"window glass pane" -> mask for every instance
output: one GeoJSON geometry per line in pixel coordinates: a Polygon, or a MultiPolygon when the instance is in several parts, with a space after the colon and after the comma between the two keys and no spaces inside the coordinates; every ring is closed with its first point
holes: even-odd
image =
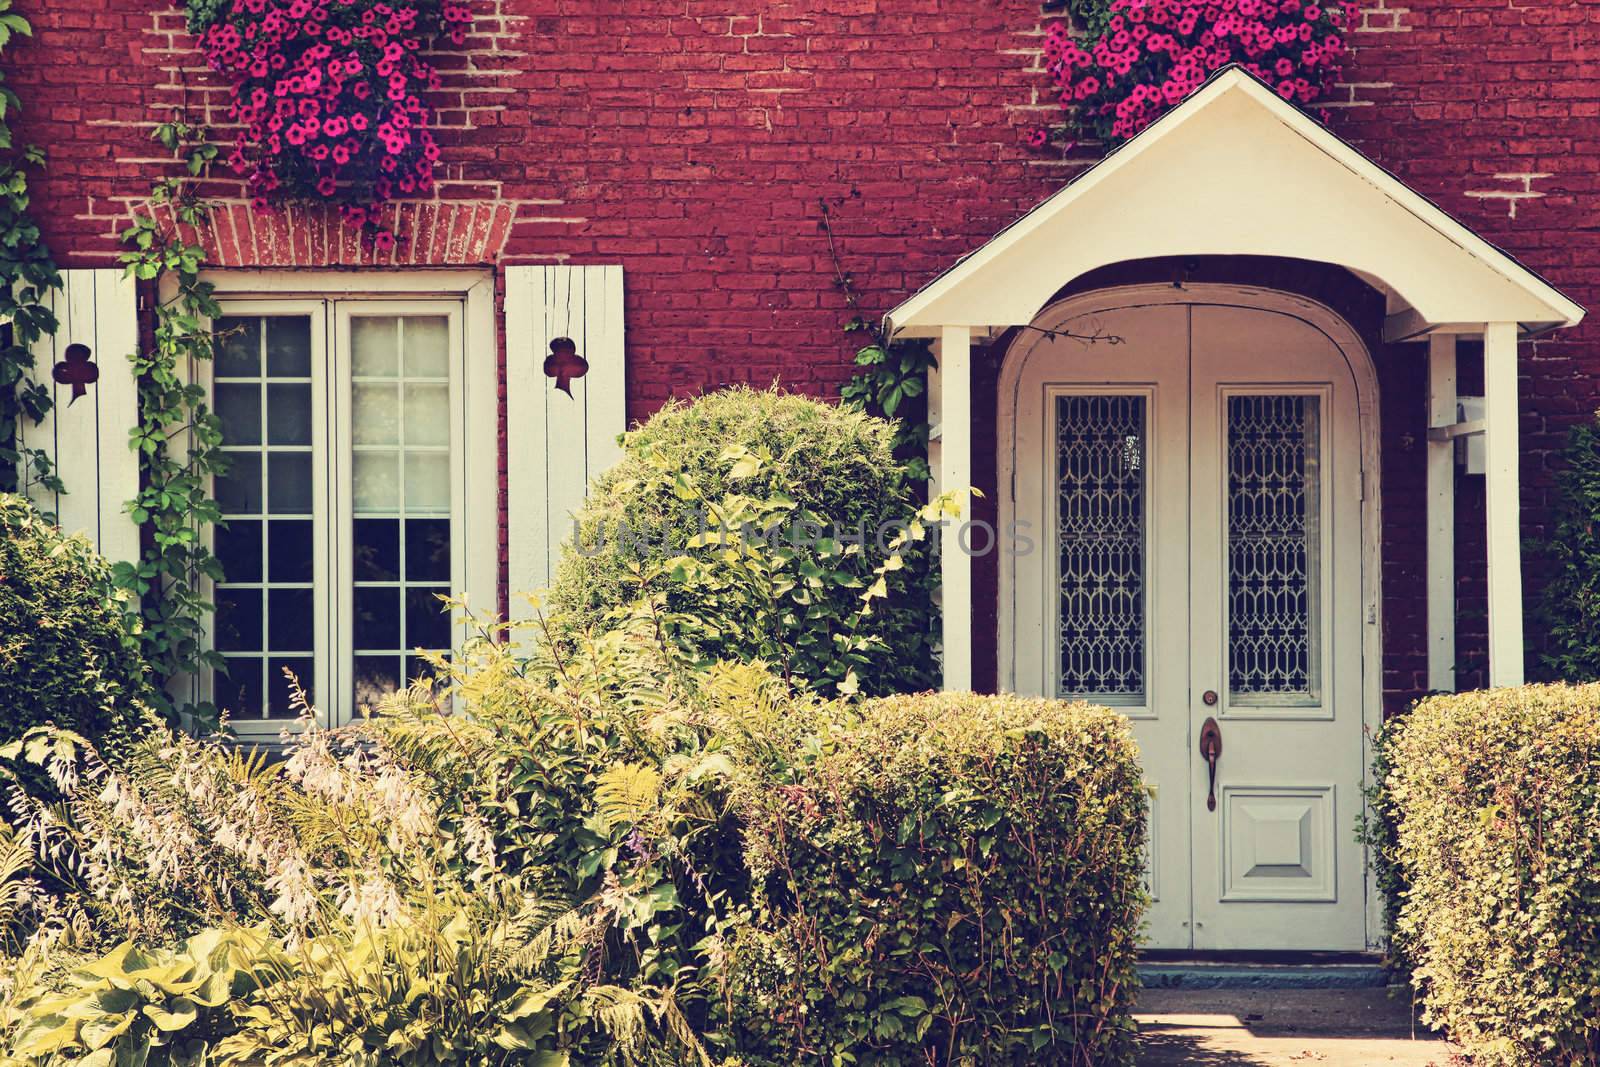
{"type": "Polygon", "coordinates": [[[406,509],[408,513],[425,512],[448,512],[450,504],[449,456],[445,453],[407,452],[405,459],[405,487],[406,509]]]}
{"type": "Polygon", "coordinates": [[[395,377],[399,371],[398,358],[398,326],[395,317],[356,316],[351,319],[351,363],[353,374],[357,377],[395,377]]]}
{"type": "Polygon", "coordinates": [[[1143,696],[1145,681],[1145,585],[1146,399],[1136,395],[1082,395],[1057,397],[1056,410],[1059,576],[1059,693],[1131,701],[1143,696]]]}
{"type": "Polygon", "coordinates": [[[217,383],[214,388],[213,409],[222,424],[224,439],[232,445],[255,445],[261,443],[261,389],[259,383],[217,383]]]}
{"type": "Polygon", "coordinates": [[[353,601],[353,643],[357,650],[401,649],[401,635],[400,590],[393,586],[356,586],[353,601]]]}
{"type": "Polygon", "coordinates": [[[231,582],[255,582],[261,580],[262,556],[262,525],[259,520],[231,519],[226,525],[217,527],[213,538],[215,554],[223,570],[225,580],[231,582]]]}
{"type": "Polygon", "coordinates": [[[409,377],[428,377],[443,378],[448,375],[448,319],[444,316],[408,316],[403,321],[403,373],[409,377]]]}
{"type": "Polygon", "coordinates": [[[313,609],[313,591],[309,588],[273,588],[268,594],[269,648],[274,651],[313,651],[314,622],[313,609]]]}
{"type": "Polygon", "coordinates": [[[271,580],[277,582],[311,582],[314,575],[313,542],[313,522],[308,519],[274,519],[269,523],[268,546],[268,573],[271,580]]]}
{"type": "Polygon", "coordinates": [[[400,507],[398,453],[388,451],[376,452],[363,452],[355,453],[353,465],[353,502],[357,513],[397,511],[400,507]]]}
{"type": "Polygon", "coordinates": [[[448,519],[407,519],[405,525],[406,550],[405,577],[408,582],[433,582],[448,583],[450,579],[450,523],[448,519]]]}
{"type": "Polygon", "coordinates": [[[225,316],[215,320],[215,332],[217,339],[214,355],[214,374],[216,378],[237,377],[259,377],[261,369],[261,330],[260,319],[225,316]]]}
{"type": "Polygon", "coordinates": [[[354,661],[354,700],[358,712],[370,713],[376,710],[378,704],[385,695],[399,688],[402,659],[397,655],[357,655],[354,661]]]}
{"type": "Polygon", "coordinates": [[[225,670],[216,672],[214,683],[214,703],[233,718],[241,720],[258,719],[263,714],[265,661],[258,657],[240,657],[228,656],[225,670]]]}
{"type": "Polygon", "coordinates": [[[356,383],[352,389],[352,438],[356,445],[394,445],[399,443],[399,429],[400,413],[396,385],[386,383],[356,383]]]}
{"type": "Polygon", "coordinates": [[[450,421],[448,384],[408,384],[404,391],[404,414],[407,444],[421,446],[447,446],[449,442],[450,421]]]}
{"type": "Polygon", "coordinates": [[[400,578],[400,521],[396,519],[356,519],[355,524],[355,541],[353,553],[354,577],[356,581],[394,581],[400,578]]]}
{"type": "Polygon", "coordinates": [[[268,458],[268,510],[274,513],[285,514],[310,514],[312,509],[312,454],[308,452],[272,452],[268,458]]]}
{"type": "Polygon", "coordinates": [[[406,590],[405,607],[406,647],[435,649],[448,647],[450,642],[449,629],[449,616],[444,603],[439,599],[440,595],[448,595],[448,588],[411,587],[406,590]]]}
{"type": "MultiPolygon", "coordinates": [[[[260,452],[227,452],[228,468],[226,473],[216,476],[214,490],[219,508],[225,514],[259,514],[262,510],[262,473],[260,452]]],[[[219,535],[226,536],[226,530],[219,535]]]]}
{"type": "Polygon", "coordinates": [[[218,651],[260,651],[263,647],[261,590],[254,588],[218,588],[215,596],[214,643],[218,651]]]}
{"type": "Polygon", "coordinates": [[[271,444],[310,445],[312,438],[312,408],[311,387],[309,383],[282,384],[275,383],[267,385],[267,398],[270,417],[268,437],[271,444]]]}
{"type": "Polygon", "coordinates": [[[310,318],[306,316],[277,316],[266,319],[266,332],[267,374],[274,377],[309,377],[311,373],[311,351],[310,318]]]}
{"type": "Polygon", "coordinates": [[[313,686],[314,672],[314,660],[310,657],[272,657],[268,662],[267,692],[268,698],[266,716],[275,719],[293,719],[301,713],[291,705],[291,682],[286,670],[293,678],[293,682],[304,690],[306,701],[314,703],[315,697],[313,686]]]}
{"type": "Polygon", "coordinates": [[[437,668],[423,656],[412,655],[405,658],[405,676],[408,684],[418,679],[426,679],[433,681],[440,678],[445,672],[437,668]]]}
{"type": "Polygon", "coordinates": [[[1229,687],[1237,703],[1314,703],[1317,698],[1318,651],[1320,442],[1318,397],[1281,395],[1241,395],[1228,397],[1228,517],[1229,687]]]}

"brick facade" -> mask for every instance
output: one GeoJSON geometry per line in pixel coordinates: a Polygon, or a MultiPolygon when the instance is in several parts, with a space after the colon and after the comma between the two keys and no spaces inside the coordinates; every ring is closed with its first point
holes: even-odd
{"type": "MultiPolygon", "coordinates": [[[[830,202],[839,254],[871,315],[883,311],[1057,187],[1090,158],[1044,159],[1023,147],[1021,132],[1050,115],[1038,46],[1052,16],[1021,0],[834,0],[736,5],[714,0],[601,4],[556,0],[474,0],[478,21],[466,47],[437,58],[447,83],[436,99],[444,151],[435,199],[403,206],[403,241],[380,265],[621,262],[626,270],[630,417],[644,417],[666,399],[734,382],[772,383],[828,395],[850,376],[851,345],[839,329],[847,315],[819,215],[830,202]]],[[[1333,101],[1336,131],[1584,304],[1600,295],[1600,6],[1535,0],[1527,4],[1378,0],[1364,8],[1352,63],[1333,101]]],[[[160,164],[147,134],[177,106],[219,122],[226,102],[186,37],[177,10],[128,0],[57,0],[23,5],[38,39],[14,45],[12,82],[25,104],[20,137],[48,148],[50,168],[37,184],[43,227],[59,261],[70,266],[104,265],[116,256],[115,234],[143,201],[160,164]]],[[[1425,683],[1422,626],[1423,359],[1418,345],[1382,351],[1386,692],[1396,707],[1425,683]]],[[[1564,427],[1595,408],[1600,327],[1588,326],[1524,346],[1524,492],[1527,534],[1539,536],[1564,427]]],[[[373,265],[318,209],[255,217],[238,201],[239,182],[219,174],[210,192],[234,200],[211,234],[217,261],[233,266],[373,265]]],[[[1460,550],[1464,684],[1482,678],[1482,480],[1462,480],[1460,550]]],[[[991,437],[992,387],[978,381],[979,442],[991,437]]],[[[979,633],[988,632],[992,605],[980,598],[979,633]]],[[[1472,354],[1464,354],[1463,393],[1472,391],[1472,354]]],[[[1539,588],[1539,561],[1529,559],[1529,592],[1539,588]]]]}

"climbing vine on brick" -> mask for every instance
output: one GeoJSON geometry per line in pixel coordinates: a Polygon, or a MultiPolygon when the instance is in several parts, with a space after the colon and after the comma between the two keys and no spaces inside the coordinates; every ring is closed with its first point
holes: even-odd
{"type": "Polygon", "coordinates": [[[235,94],[228,115],[239,126],[228,161],[245,176],[255,204],[262,207],[287,200],[321,200],[337,203],[345,223],[360,230],[381,251],[393,246],[394,234],[384,224],[383,205],[397,196],[431,191],[440,150],[429,128],[433,113],[423,97],[440,85],[440,75],[425,50],[442,40],[461,45],[473,17],[465,3],[448,0],[191,0],[187,7],[191,32],[199,34],[209,66],[229,78],[235,94]]]}
{"type": "MultiPolygon", "coordinates": [[[[0,490],[26,490],[36,487],[59,492],[64,488],[46,452],[26,446],[18,435],[26,422],[40,423],[52,406],[51,390],[36,378],[31,346],[42,337],[56,333],[57,321],[46,303],[50,292],[61,287],[60,273],[31,213],[29,171],[43,164],[43,152],[32,145],[15,146],[8,120],[21,106],[0,72],[0,324],[0,402],[0,490]]],[[[30,24],[12,9],[11,0],[0,0],[0,55],[17,35],[32,36],[30,24]]]]}
{"type": "MultiPolygon", "coordinates": [[[[1236,64],[1255,75],[1286,100],[1308,107],[1323,99],[1339,76],[1347,55],[1346,34],[1357,16],[1354,3],[1321,3],[1316,0],[1076,0],[1071,9],[1072,19],[1051,25],[1044,42],[1047,68],[1068,118],[1061,132],[1068,145],[1085,136],[1114,145],[1135,135],[1225,66],[1236,64]]],[[[1031,143],[1042,148],[1052,141],[1051,130],[1036,130],[1031,143]]]]}
{"type": "MultiPolygon", "coordinates": [[[[208,546],[207,529],[221,518],[210,488],[213,477],[225,471],[221,423],[209,409],[207,392],[191,370],[213,357],[215,340],[209,323],[221,314],[210,283],[200,279],[206,249],[185,239],[185,233],[204,232],[212,206],[195,193],[195,183],[218,154],[201,129],[179,119],[157,127],[153,137],[184,163],[184,174],[159,180],[151,195],[152,211],[136,214],[122,237],[125,271],[155,288],[154,343],[130,356],[138,381],[138,424],[130,429],[130,446],[140,458],[141,490],[126,506],[142,531],[140,560],[116,564],[117,583],[139,596],[142,616],[141,639],[145,655],[162,684],[224,664],[205,641],[207,619],[213,610],[204,583],[224,577],[208,546]]],[[[216,715],[209,703],[166,703],[168,717],[192,725],[209,725],[216,715]]]]}

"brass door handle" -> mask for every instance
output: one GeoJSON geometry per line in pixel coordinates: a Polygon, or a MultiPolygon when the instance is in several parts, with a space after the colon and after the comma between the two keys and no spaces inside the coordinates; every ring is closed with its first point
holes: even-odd
{"type": "Polygon", "coordinates": [[[1207,762],[1209,779],[1207,803],[1208,810],[1216,811],[1215,785],[1217,765],[1223,750],[1221,730],[1215,719],[1207,717],[1202,727],[1199,739],[1199,750],[1202,757],[1207,762]]]}

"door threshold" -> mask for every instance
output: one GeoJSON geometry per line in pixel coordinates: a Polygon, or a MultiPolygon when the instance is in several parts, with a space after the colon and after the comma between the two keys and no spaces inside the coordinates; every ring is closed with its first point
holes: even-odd
{"type": "Polygon", "coordinates": [[[1140,963],[1159,963],[1190,962],[1207,964],[1230,963],[1309,965],[1332,964],[1368,964],[1381,963],[1384,958],[1383,953],[1355,950],[1333,951],[1323,950],[1227,950],[1144,949],[1139,952],[1140,963]]]}
{"type": "Polygon", "coordinates": [[[1382,954],[1362,952],[1240,952],[1147,951],[1141,954],[1138,967],[1142,986],[1149,988],[1228,989],[1317,989],[1380,988],[1391,984],[1382,954]]]}

